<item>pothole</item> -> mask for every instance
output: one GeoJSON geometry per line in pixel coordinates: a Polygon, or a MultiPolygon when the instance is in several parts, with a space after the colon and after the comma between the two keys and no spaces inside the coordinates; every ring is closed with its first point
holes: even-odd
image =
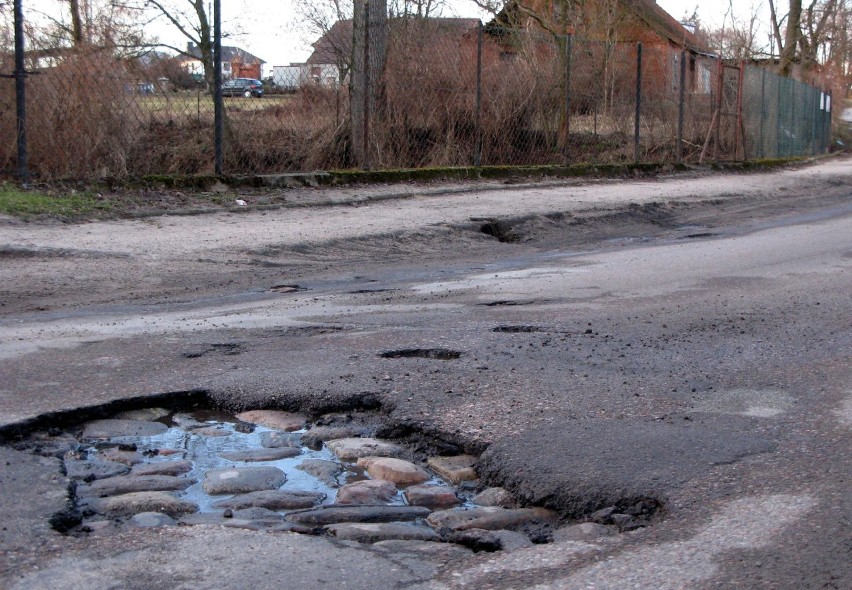
{"type": "Polygon", "coordinates": [[[481,306],[491,307],[514,306],[540,305],[550,303],[550,300],[537,300],[534,299],[530,300],[499,300],[477,304],[481,306]]]}
{"type": "Polygon", "coordinates": [[[512,231],[512,227],[509,223],[493,220],[489,220],[480,227],[480,232],[493,237],[503,243],[516,243],[520,241],[520,237],[512,231]]]}
{"type": "Polygon", "coordinates": [[[387,351],[378,354],[382,358],[392,359],[409,358],[420,358],[438,360],[455,360],[460,358],[462,354],[461,352],[448,349],[438,348],[412,348],[410,349],[403,349],[387,351]]]}
{"type": "Polygon", "coordinates": [[[239,343],[215,343],[207,345],[203,345],[193,350],[182,353],[182,356],[189,359],[202,357],[209,354],[219,354],[227,356],[235,356],[240,354],[243,350],[243,345],[239,343]]]}
{"type": "Polygon", "coordinates": [[[498,326],[492,329],[493,332],[500,333],[536,333],[545,331],[544,329],[538,326],[522,325],[515,325],[511,326],[498,326]]]}
{"type": "Polygon", "coordinates": [[[286,294],[298,292],[307,290],[305,288],[298,285],[292,284],[280,284],[280,285],[271,286],[270,290],[277,293],[286,294]]]}
{"type": "Polygon", "coordinates": [[[719,234],[711,232],[700,232],[698,233],[694,233],[682,236],[678,239],[699,239],[715,237],[719,234]]]}
{"type": "Polygon", "coordinates": [[[60,532],[77,537],[105,536],[131,530],[175,526],[218,526],[276,533],[283,532],[330,536],[368,544],[391,539],[457,543],[476,551],[511,549],[559,539],[592,539],[648,525],[657,508],[643,500],[622,509],[612,506],[589,516],[588,522],[563,526],[557,510],[521,506],[508,490],[483,485],[476,472],[478,457],[470,455],[428,456],[396,442],[375,437],[388,427],[379,415],[363,411],[326,414],[311,422],[304,415],[274,410],[255,410],[235,414],[199,407],[177,411],[157,406],[117,413],[63,429],[51,428],[30,434],[14,445],[19,450],[59,458],[70,484],[68,509],[53,516],[50,523],[60,532]]]}

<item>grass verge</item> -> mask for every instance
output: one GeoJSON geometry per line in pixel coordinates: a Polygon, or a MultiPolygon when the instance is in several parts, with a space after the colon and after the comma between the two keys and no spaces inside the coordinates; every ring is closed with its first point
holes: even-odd
{"type": "Polygon", "coordinates": [[[99,199],[95,194],[87,192],[75,192],[59,194],[53,194],[37,191],[22,189],[7,183],[1,183],[0,188],[0,213],[24,219],[46,216],[60,218],[74,218],[90,215],[97,212],[105,212],[111,210],[111,204],[107,201],[99,199]]]}

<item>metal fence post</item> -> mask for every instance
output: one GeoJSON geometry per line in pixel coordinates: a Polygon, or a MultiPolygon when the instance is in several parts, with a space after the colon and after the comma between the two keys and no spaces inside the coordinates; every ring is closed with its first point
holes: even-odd
{"type": "Polygon", "coordinates": [[[790,94],[789,98],[790,102],[790,125],[791,141],[792,145],[787,155],[795,155],[799,150],[798,146],[800,138],[800,125],[797,125],[796,114],[796,81],[791,79],[790,82],[790,94]]]}
{"type": "Polygon", "coordinates": [[[214,171],[216,175],[223,175],[223,169],[224,106],[222,92],[222,67],[221,44],[221,19],[220,0],[213,0],[214,26],[213,52],[214,84],[213,96],[214,100],[214,171]]]}
{"type": "Polygon", "coordinates": [[[24,32],[24,21],[22,0],[15,0],[14,5],[15,66],[14,74],[16,91],[16,122],[17,144],[17,166],[19,179],[25,188],[29,183],[28,150],[26,131],[26,101],[25,93],[27,73],[25,69],[24,56],[25,45],[24,32]]]}
{"type": "Polygon", "coordinates": [[[685,94],[686,68],[687,50],[682,50],[680,58],[679,86],[678,109],[677,141],[676,150],[676,159],[677,163],[683,163],[683,140],[684,130],[685,108],[685,94]]]}
{"type": "Polygon", "coordinates": [[[745,71],[746,65],[744,60],[739,63],[738,76],[737,100],[736,107],[737,111],[736,116],[735,142],[734,151],[734,160],[740,160],[740,148],[742,148],[742,160],[747,159],[746,140],[744,126],[744,121],[743,110],[745,71]]]}
{"type": "Polygon", "coordinates": [[[570,139],[571,105],[571,90],[572,68],[573,35],[570,34],[566,36],[566,60],[565,83],[566,92],[565,97],[565,138],[564,153],[566,164],[568,163],[570,139]]]}
{"type": "Polygon", "coordinates": [[[718,163],[720,159],[721,145],[721,121],[724,98],[724,76],[725,66],[722,58],[720,55],[718,65],[717,93],[716,102],[716,114],[714,132],[715,136],[714,147],[714,161],[718,163]]]}
{"type": "Polygon", "coordinates": [[[637,60],[636,81],[635,102],[634,135],[634,161],[639,163],[640,157],[640,127],[642,88],[642,63],[643,45],[640,41],[637,45],[637,60]]]}
{"type": "Polygon", "coordinates": [[[787,79],[779,76],[776,79],[776,106],[777,104],[775,121],[776,125],[775,157],[777,158],[781,157],[782,149],[782,126],[781,122],[782,118],[782,91],[783,81],[787,79]]]}
{"type": "Polygon", "coordinates": [[[761,89],[760,108],[759,131],[759,153],[758,157],[762,158],[765,157],[764,130],[766,114],[765,95],[766,73],[765,69],[761,67],[761,89]]]}
{"type": "Polygon", "coordinates": [[[824,150],[827,152],[830,148],[831,144],[832,126],[832,114],[833,108],[832,91],[830,88],[827,93],[827,105],[825,119],[825,143],[824,150]]]}
{"type": "Polygon", "coordinates": [[[817,155],[819,150],[818,146],[819,130],[819,118],[820,108],[818,95],[821,93],[817,88],[812,88],[809,92],[812,97],[813,103],[813,107],[811,110],[812,116],[812,126],[811,149],[812,155],[817,155]]]}
{"type": "Polygon", "coordinates": [[[480,19],[478,26],[477,37],[476,77],[475,112],[475,139],[474,166],[478,167],[481,166],[482,152],[482,131],[481,120],[482,86],[482,60],[483,38],[483,25],[480,19]]]}

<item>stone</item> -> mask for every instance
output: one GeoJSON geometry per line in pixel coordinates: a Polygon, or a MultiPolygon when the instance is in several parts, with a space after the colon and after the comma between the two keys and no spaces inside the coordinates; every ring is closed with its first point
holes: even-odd
{"type": "Polygon", "coordinates": [[[314,449],[319,449],[324,442],[338,439],[355,438],[363,436],[367,436],[370,432],[369,428],[362,426],[346,425],[344,426],[317,426],[310,429],[302,435],[303,444],[314,449]]]}
{"type": "Polygon", "coordinates": [[[326,526],[326,530],[332,535],[342,540],[354,541],[362,543],[373,543],[390,540],[425,541],[440,541],[441,537],[432,529],[423,525],[395,523],[343,523],[326,526]]]}
{"type": "Polygon", "coordinates": [[[397,491],[395,484],[389,481],[378,479],[359,481],[344,485],[338,491],[335,504],[382,504],[387,503],[393,499],[396,495],[397,491]]]}
{"type": "Polygon", "coordinates": [[[137,528],[150,528],[166,526],[173,526],[177,524],[177,521],[165,514],[157,512],[142,512],[144,513],[135,514],[129,521],[130,525],[137,528]]]}
{"type": "Polygon", "coordinates": [[[341,460],[348,461],[353,461],[365,457],[398,457],[404,454],[404,450],[401,446],[374,438],[344,438],[328,441],[326,444],[329,449],[333,453],[341,460]]]}
{"type": "Polygon", "coordinates": [[[457,496],[454,488],[447,486],[439,486],[417,485],[406,489],[404,493],[406,500],[409,505],[423,506],[433,509],[444,509],[459,505],[462,500],[457,496]]]}
{"type": "Polygon", "coordinates": [[[348,506],[330,505],[307,510],[292,512],[286,516],[292,522],[305,525],[325,525],[349,522],[368,523],[406,521],[411,521],[428,516],[430,512],[429,508],[408,506],[348,506]]]}
{"type": "Polygon", "coordinates": [[[410,462],[400,459],[385,457],[365,457],[357,460],[357,465],[363,468],[374,478],[389,481],[401,486],[417,484],[431,479],[431,475],[423,469],[410,462]]]}
{"type": "Polygon", "coordinates": [[[612,524],[612,515],[617,512],[617,508],[614,506],[610,506],[596,511],[590,514],[588,518],[592,522],[600,524],[612,524]]]}
{"type": "Polygon", "coordinates": [[[192,462],[185,460],[178,460],[174,461],[161,461],[150,463],[136,464],[131,470],[131,475],[166,475],[177,476],[188,472],[192,470],[192,462]]]}
{"type": "Polygon", "coordinates": [[[113,477],[130,472],[130,467],[122,463],[97,459],[92,460],[66,460],[64,463],[67,477],[72,480],[85,480],[89,481],[113,477]]]}
{"type": "Polygon", "coordinates": [[[533,546],[533,543],[528,536],[522,533],[508,530],[488,530],[473,528],[460,531],[446,532],[445,540],[453,543],[457,543],[474,550],[490,552],[500,550],[509,552],[533,546]]]}
{"type": "Polygon", "coordinates": [[[546,509],[534,508],[506,509],[498,507],[462,507],[432,513],[427,519],[427,523],[435,528],[449,528],[455,530],[464,530],[474,528],[489,530],[496,530],[505,529],[512,530],[531,523],[553,522],[558,518],[555,512],[546,509]]]}
{"type": "Polygon", "coordinates": [[[517,503],[513,495],[505,489],[500,487],[492,487],[484,490],[472,498],[472,502],[477,505],[482,506],[494,506],[506,508],[515,508],[517,503]]]}
{"type": "Polygon", "coordinates": [[[304,428],[307,422],[307,418],[303,415],[275,410],[252,410],[235,415],[237,419],[242,421],[260,425],[273,429],[289,432],[300,430],[304,428]]]}
{"type": "Polygon", "coordinates": [[[83,427],[81,438],[87,440],[104,440],[125,437],[147,437],[161,434],[169,430],[166,425],[158,422],[139,420],[105,419],[107,420],[97,420],[86,423],[83,427]]]}
{"type": "Polygon", "coordinates": [[[100,455],[103,460],[120,463],[129,466],[139,464],[144,462],[144,457],[139,453],[135,451],[123,451],[116,448],[110,448],[101,452],[100,455]]]}
{"type": "Polygon", "coordinates": [[[212,507],[219,508],[230,508],[234,510],[239,510],[256,507],[272,510],[289,510],[310,508],[325,499],[326,495],[318,492],[274,490],[267,490],[244,494],[215,502],[212,507]]]}
{"type": "Polygon", "coordinates": [[[451,483],[458,484],[464,481],[477,479],[477,475],[474,467],[477,461],[476,457],[469,455],[459,455],[447,457],[432,457],[427,460],[427,465],[437,474],[451,483]]]}
{"type": "Polygon", "coordinates": [[[199,509],[195,503],[180,499],[173,493],[158,491],[139,492],[94,499],[88,502],[88,507],[98,513],[108,517],[118,517],[131,516],[145,512],[161,512],[174,518],[182,514],[195,512],[199,509]]]}
{"type": "Polygon", "coordinates": [[[111,417],[114,419],[125,420],[154,421],[168,416],[171,412],[164,408],[143,408],[145,409],[130,410],[119,413],[111,417]]]}
{"type": "Polygon", "coordinates": [[[235,528],[244,528],[254,530],[261,530],[276,525],[284,523],[285,517],[274,511],[259,507],[254,507],[246,509],[235,510],[227,514],[223,511],[213,513],[209,512],[197,513],[185,516],[180,519],[180,525],[204,525],[225,526],[235,528]]]}
{"type": "Polygon", "coordinates": [[[260,433],[260,439],[261,445],[265,448],[301,448],[302,444],[302,435],[297,433],[271,431],[260,433]]]}
{"type": "Polygon", "coordinates": [[[186,430],[208,426],[206,423],[197,420],[189,414],[180,413],[172,416],[172,422],[186,430]]]}
{"type": "Polygon", "coordinates": [[[296,468],[305,472],[313,476],[330,487],[339,487],[336,477],[343,472],[343,467],[337,462],[320,459],[308,459],[301,462],[296,468]]]}
{"type": "Polygon", "coordinates": [[[171,456],[176,454],[180,454],[185,452],[184,450],[178,449],[161,448],[157,450],[157,456],[171,456]]]}
{"type": "Polygon", "coordinates": [[[502,543],[495,531],[491,531],[475,528],[457,531],[451,530],[442,531],[444,540],[450,543],[455,543],[477,552],[494,552],[499,551],[502,547],[502,543]]]}
{"type": "Polygon", "coordinates": [[[598,524],[598,523],[589,522],[585,523],[575,524],[556,529],[553,533],[553,538],[554,542],[569,541],[589,541],[608,536],[611,536],[617,533],[617,527],[598,524]]]}
{"type": "Polygon", "coordinates": [[[213,495],[233,494],[246,493],[265,490],[274,490],[282,486],[286,481],[286,474],[276,467],[265,466],[261,467],[238,467],[226,469],[215,469],[205,472],[202,488],[206,493],[213,495]]]}
{"type": "Polygon", "coordinates": [[[273,448],[257,449],[242,451],[237,451],[221,453],[220,457],[227,460],[237,462],[249,462],[274,461],[297,456],[301,454],[301,448],[288,448],[273,448]]]}
{"type": "Polygon", "coordinates": [[[80,445],[79,441],[71,435],[64,433],[57,433],[52,431],[50,432],[33,433],[26,441],[31,446],[32,452],[38,455],[46,457],[65,458],[66,454],[70,453],[74,453],[79,449],[80,445]]]}
{"type": "Polygon", "coordinates": [[[136,492],[157,491],[171,491],[184,490],[196,481],[188,478],[159,475],[125,475],[94,481],[87,485],[78,485],[77,490],[78,495],[88,495],[101,497],[125,494],[136,492]]]}
{"type": "Polygon", "coordinates": [[[499,541],[501,546],[501,551],[513,551],[533,546],[533,543],[528,536],[520,532],[508,530],[498,530],[496,531],[492,531],[499,541]]]}
{"type": "Polygon", "coordinates": [[[470,550],[462,546],[449,543],[439,543],[424,541],[388,540],[375,543],[372,547],[379,550],[415,558],[419,555],[431,560],[438,560],[443,563],[449,563],[449,562],[469,557],[472,554],[470,550]]]}
{"type": "Polygon", "coordinates": [[[226,429],[215,426],[203,426],[190,430],[191,433],[198,436],[215,437],[226,437],[231,435],[233,433],[226,429]]]}
{"type": "Polygon", "coordinates": [[[647,526],[647,521],[635,517],[631,515],[615,513],[611,516],[612,524],[616,526],[620,532],[626,532],[647,526]]]}

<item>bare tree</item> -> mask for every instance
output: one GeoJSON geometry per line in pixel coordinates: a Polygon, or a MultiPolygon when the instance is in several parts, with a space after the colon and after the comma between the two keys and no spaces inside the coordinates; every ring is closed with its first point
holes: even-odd
{"type": "Polygon", "coordinates": [[[828,40],[829,27],[840,7],[846,5],[846,1],[836,0],[813,0],[803,8],[803,0],[789,0],[787,14],[780,13],[775,0],[769,0],[769,4],[773,37],[779,48],[779,73],[790,77],[794,63],[800,63],[804,71],[813,70],[818,64],[819,53],[828,40]],[[782,37],[782,26],[784,31],[782,37]]]}
{"type": "Polygon", "coordinates": [[[724,59],[745,60],[766,56],[765,46],[761,41],[761,25],[758,7],[754,5],[747,17],[738,17],[733,8],[733,2],[730,1],[721,27],[703,32],[701,36],[709,46],[716,50],[724,59]]]}
{"type": "Polygon", "coordinates": [[[144,24],[141,20],[141,11],[135,8],[113,0],[61,0],[54,5],[45,5],[44,11],[37,8],[28,8],[28,15],[33,17],[28,30],[30,41],[35,48],[84,47],[109,50],[117,56],[132,56],[148,50],[148,44],[144,31],[144,24]]]}

